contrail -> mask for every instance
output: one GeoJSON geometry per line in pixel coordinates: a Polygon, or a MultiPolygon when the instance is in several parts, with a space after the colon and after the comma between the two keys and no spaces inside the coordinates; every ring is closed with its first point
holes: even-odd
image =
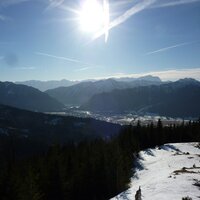
{"type": "MultiPolygon", "coordinates": [[[[143,0],[142,2],[135,5],[131,8],[129,9],[123,14],[109,24],[108,30],[109,30],[121,24],[122,23],[123,23],[127,20],[132,16],[137,13],[145,9],[158,0],[143,0]]],[[[103,30],[99,32],[94,35],[93,39],[97,39],[98,38],[102,35],[105,34],[105,30],[103,30]]]]}
{"type": "Polygon", "coordinates": [[[37,68],[33,67],[17,67],[13,69],[17,70],[35,70],[37,68]]]}
{"type": "Polygon", "coordinates": [[[66,61],[80,64],[84,65],[93,66],[91,64],[83,62],[79,60],[66,57],[58,56],[54,55],[41,52],[35,52],[35,54],[40,56],[44,56],[57,59],[61,60],[65,60],[66,61]]]}
{"type": "Polygon", "coordinates": [[[167,7],[180,5],[193,3],[198,2],[200,2],[200,0],[178,0],[176,1],[170,2],[156,5],[151,7],[152,8],[156,8],[167,7]]]}
{"type": "MultiPolygon", "coordinates": [[[[180,5],[184,4],[188,4],[198,2],[200,2],[200,0],[179,0],[172,2],[165,3],[152,6],[157,0],[143,0],[142,2],[138,3],[131,8],[126,11],[126,12],[110,23],[108,29],[109,30],[123,23],[131,17],[137,13],[140,12],[145,9],[150,7],[151,5],[151,8],[156,8],[167,7],[180,5]]],[[[97,39],[98,38],[104,34],[105,34],[105,30],[102,30],[98,32],[93,36],[93,40],[97,39]]],[[[126,4],[126,2],[128,3],[130,1],[125,1],[126,4]]]]}
{"type": "Polygon", "coordinates": [[[85,67],[81,68],[74,70],[75,72],[89,70],[87,69],[91,69],[91,67],[85,67]]]}
{"type": "Polygon", "coordinates": [[[192,42],[187,42],[181,43],[171,46],[170,46],[163,48],[153,51],[146,53],[146,55],[149,55],[157,53],[162,52],[175,48],[188,45],[198,42],[200,41],[193,42],[195,41],[192,42]]]}
{"type": "Polygon", "coordinates": [[[112,3],[111,2],[112,6],[116,6],[116,7],[125,5],[133,3],[133,0],[125,0],[121,1],[113,2],[112,3]]]}

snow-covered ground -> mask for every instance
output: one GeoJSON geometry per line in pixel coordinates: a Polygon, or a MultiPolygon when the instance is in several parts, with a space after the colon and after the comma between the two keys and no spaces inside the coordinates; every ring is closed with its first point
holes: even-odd
{"type": "Polygon", "coordinates": [[[144,151],[140,152],[140,159],[138,159],[138,168],[134,176],[131,181],[130,188],[116,197],[111,200],[134,200],[136,192],[141,185],[142,200],[182,200],[182,196],[183,197],[189,196],[194,200],[200,199],[200,187],[195,185],[200,185],[200,149],[196,147],[197,143],[178,143],[174,144],[167,144],[155,149],[148,149],[144,151]]]}

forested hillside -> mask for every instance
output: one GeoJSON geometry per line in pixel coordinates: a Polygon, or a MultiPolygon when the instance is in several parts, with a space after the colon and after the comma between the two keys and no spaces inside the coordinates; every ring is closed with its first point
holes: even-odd
{"type": "Polygon", "coordinates": [[[148,113],[152,113],[157,114],[162,116],[179,117],[199,117],[200,111],[200,82],[192,79],[184,79],[172,83],[164,84],[157,86],[151,86],[132,88],[134,89],[115,90],[111,92],[104,93],[93,96],[89,101],[81,106],[82,109],[89,110],[97,112],[100,111],[106,112],[110,111],[113,112],[134,111],[139,114],[148,113]]]}

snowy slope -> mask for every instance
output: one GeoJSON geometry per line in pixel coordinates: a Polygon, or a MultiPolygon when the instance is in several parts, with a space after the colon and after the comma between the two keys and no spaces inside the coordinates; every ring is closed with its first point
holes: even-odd
{"type": "Polygon", "coordinates": [[[167,144],[155,149],[148,149],[144,151],[140,152],[140,158],[138,161],[139,167],[131,181],[130,188],[116,197],[111,200],[134,200],[136,191],[138,190],[139,186],[141,186],[142,196],[142,200],[180,200],[184,197],[188,196],[195,200],[200,199],[200,187],[193,185],[199,181],[200,181],[200,150],[197,146],[197,143],[178,143],[174,144],[167,144]],[[185,170],[182,168],[185,167],[185,170]]]}

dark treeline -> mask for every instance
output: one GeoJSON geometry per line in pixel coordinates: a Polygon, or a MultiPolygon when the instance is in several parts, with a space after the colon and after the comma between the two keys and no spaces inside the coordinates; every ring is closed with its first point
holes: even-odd
{"type": "MultiPolygon", "coordinates": [[[[119,135],[108,140],[98,139],[91,141],[85,141],[78,144],[70,143],[63,145],[56,144],[50,146],[47,152],[39,153],[37,155],[19,159],[14,155],[15,149],[13,143],[8,141],[9,147],[6,147],[5,139],[11,141],[11,136],[1,137],[0,150],[7,148],[8,152],[0,157],[0,199],[3,200],[82,200],[106,200],[127,189],[130,179],[134,172],[134,162],[139,151],[146,148],[153,147],[166,143],[179,142],[200,142],[200,121],[178,126],[163,127],[160,120],[156,126],[150,125],[146,127],[140,126],[139,122],[137,126],[125,126],[119,135]]],[[[25,145],[23,142],[21,145],[25,145]]]]}

